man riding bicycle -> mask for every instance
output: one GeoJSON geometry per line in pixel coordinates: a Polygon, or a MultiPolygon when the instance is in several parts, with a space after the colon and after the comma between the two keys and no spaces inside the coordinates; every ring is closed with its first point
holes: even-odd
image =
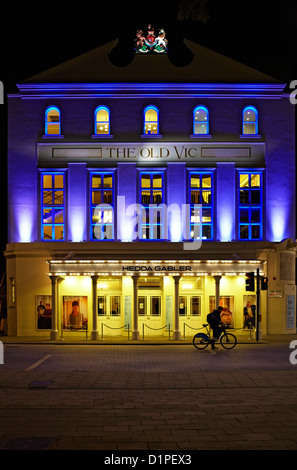
{"type": "Polygon", "coordinates": [[[213,349],[217,349],[214,345],[216,341],[218,341],[220,337],[222,332],[221,325],[222,324],[221,317],[221,312],[224,308],[220,306],[207,316],[207,320],[210,325],[210,326],[213,331],[213,336],[211,344],[211,348],[213,349]]]}

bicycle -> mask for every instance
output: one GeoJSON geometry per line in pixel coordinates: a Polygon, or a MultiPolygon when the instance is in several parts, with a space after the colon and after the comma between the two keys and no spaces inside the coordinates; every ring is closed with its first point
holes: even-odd
{"type": "MultiPolygon", "coordinates": [[[[207,334],[203,333],[197,333],[193,338],[193,344],[197,349],[201,350],[206,349],[208,345],[213,343],[213,340],[211,338],[209,326],[208,324],[203,324],[203,327],[205,327],[207,331],[207,334]]],[[[237,342],[237,340],[236,336],[229,332],[226,332],[226,327],[225,325],[221,325],[221,326],[223,333],[220,337],[219,341],[220,341],[221,346],[226,349],[232,349],[236,346],[237,342]]]]}

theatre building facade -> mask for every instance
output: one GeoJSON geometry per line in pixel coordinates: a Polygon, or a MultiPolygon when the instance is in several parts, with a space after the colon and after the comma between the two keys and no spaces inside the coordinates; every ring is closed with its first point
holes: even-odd
{"type": "Polygon", "coordinates": [[[17,92],[8,95],[8,240],[5,253],[7,265],[8,336],[44,336],[54,340],[78,337],[98,340],[112,336],[133,340],[158,336],[179,340],[192,336],[205,324],[207,314],[220,304],[223,308],[222,320],[231,328],[246,334],[283,334],[296,332],[295,259],[295,139],[294,108],[285,92],[285,85],[277,80],[187,40],[183,43],[192,53],[192,61],[183,67],[174,65],[166,51],[165,33],[161,30],[158,37],[150,32],[147,38],[138,38],[134,57],[128,65],[116,66],[109,56],[118,43],[114,41],[33,77],[17,85],[17,92]]]}

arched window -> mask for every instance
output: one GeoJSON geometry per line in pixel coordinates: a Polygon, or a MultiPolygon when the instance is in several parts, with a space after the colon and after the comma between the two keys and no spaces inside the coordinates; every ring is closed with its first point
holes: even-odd
{"type": "Polygon", "coordinates": [[[102,135],[110,134],[110,109],[105,106],[100,106],[96,108],[95,113],[95,135],[99,135],[104,134],[102,135]]]}
{"type": "Polygon", "coordinates": [[[258,112],[256,108],[252,106],[248,106],[243,109],[242,134],[247,135],[257,135],[258,133],[258,112]]]}
{"type": "Polygon", "coordinates": [[[193,134],[197,135],[198,134],[209,134],[209,113],[208,109],[204,106],[198,106],[194,108],[193,117],[193,134]]]}
{"type": "Polygon", "coordinates": [[[46,109],[45,114],[45,134],[48,135],[60,135],[61,133],[61,117],[59,108],[55,106],[51,106],[46,109]]]}
{"type": "Polygon", "coordinates": [[[147,135],[154,135],[154,134],[158,135],[159,133],[159,111],[157,107],[153,106],[147,106],[144,110],[144,134],[147,135]]]}

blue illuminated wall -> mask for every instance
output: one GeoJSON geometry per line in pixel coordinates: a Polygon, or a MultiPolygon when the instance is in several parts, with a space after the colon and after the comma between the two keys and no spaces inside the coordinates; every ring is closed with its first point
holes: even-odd
{"type": "MultiPolygon", "coordinates": [[[[295,164],[294,107],[287,98],[260,98],[256,96],[242,97],[236,90],[236,97],[228,98],[193,96],[189,94],[183,98],[164,97],[160,95],[149,97],[142,91],[141,95],[134,99],[86,96],[87,99],[58,96],[44,98],[40,93],[37,99],[23,99],[17,94],[9,96],[8,147],[8,186],[9,242],[30,242],[40,241],[40,204],[39,181],[37,168],[44,167],[37,162],[37,143],[54,142],[69,144],[94,142],[94,110],[101,105],[110,108],[110,135],[104,140],[112,146],[112,142],[143,142],[143,111],[147,105],[155,105],[159,111],[159,132],[162,137],[157,142],[193,142],[193,111],[198,105],[206,106],[209,112],[209,137],[201,138],[205,147],[218,143],[245,143],[247,147],[254,142],[265,142],[265,153],[263,162],[256,167],[263,169],[263,208],[263,241],[277,241],[287,238],[295,238],[295,164]],[[55,141],[54,137],[44,138],[44,113],[48,106],[57,106],[61,111],[61,138],[55,141]],[[259,114],[259,138],[242,138],[242,110],[249,105],[255,106],[259,114]]],[[[236,168],[246,167],[239,158],[226,162],[222,159],[206,159],[197,166],[190,164],[193,169],[212,169],[214,177],[214,240],[232,241],[237,239],[238,219],[236,203],[236,168]]],[[[78,158],[76,163],[67,163],[58,159],[52,160],[55,169],[65,171],[67,199],[66,204],[66,240],[75,242],[89,239],[89,204],[88,177],[89,171],[102,169],[101,165],[93,159],[87,162],[78,158]]],[[[166,179],[166,203],[180,206],[187,201],[187,163],[165,163],[166,179]]],[[[138,169],[136,163],[112,162],[110,166],[116,169],[116,196],[125,196],[126,206],[137,202],[138,169]]],[[[132,237],[125,225],[118,227],[119,239],[129,241],[132,237]]],[[[181,228],[176,225],[170,229],[170,239],[176,241],[181,240],[181,228]]]]}

